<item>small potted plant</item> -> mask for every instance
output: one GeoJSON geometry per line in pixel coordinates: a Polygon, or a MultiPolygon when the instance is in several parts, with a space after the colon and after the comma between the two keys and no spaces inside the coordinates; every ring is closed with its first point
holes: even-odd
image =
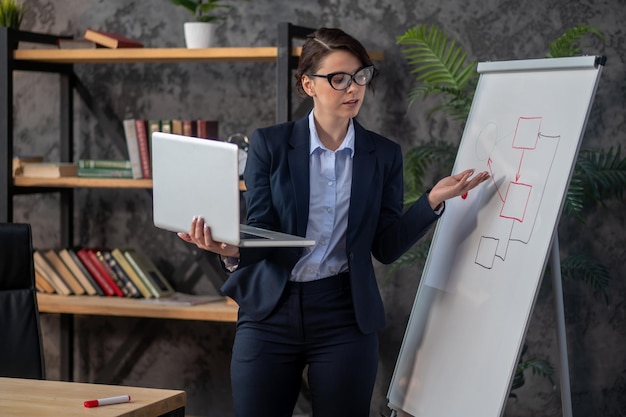
{"type": "Polygon", "coordinates": [[[0,27],[6,27],[17,30],[19,29],[27,8],[23,3],[16,0],[0,0],[0,27]]]}
{"type": "Polygon", "coordinates": [[[193,17],[194,21],[184,22],[184,32],[187,48],[206,48],[212,46],[216,23],[226,18],[222,11],[233,7],[224,3],[223,0],[171,0],[173,4],[183,7],[189,11],[193,17]]]}

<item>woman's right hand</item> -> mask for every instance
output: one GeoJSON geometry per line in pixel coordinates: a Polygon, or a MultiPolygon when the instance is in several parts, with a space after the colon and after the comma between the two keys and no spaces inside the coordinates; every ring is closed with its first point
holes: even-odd
{"type": "Polygon", "coordinates": [[[212,239],[211,230],[202,217],[195,216],[192,220],[189,233],[185,233],[181,232],[177,234],[179,238],[189,243],[195,244],[198,248],[216,253],[226,257],[239,257],[239,247],[237,246],[215,241],[212,239]]]}

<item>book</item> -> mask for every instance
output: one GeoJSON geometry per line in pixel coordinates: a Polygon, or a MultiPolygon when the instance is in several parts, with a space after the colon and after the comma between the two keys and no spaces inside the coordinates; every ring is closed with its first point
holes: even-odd
{"type": "Polygon", "coordinates": [[[160,131],[166,133],[172,133],[172,121],[170,120],[161,120],[160,123],[160,131]]]}
{"type": "Polygon", "coordinates": [[[44,156],[14,156],[12,159],[12,174],[14,177],[22,174],[23,168],[23,163],[40,163],[44,161],[44,156]]]}
{"type": "Polygon", "coordinates": [[[86,29],[84,36],[84,39],[92,41],[99,45],[109,48],[115,49],[122,48],[141,48],[144,46],[141,42],[128,38],[116,33],[102,31],[91,29],[86,29]]]}
{"type": "Polygon", "coordinates": [[[155,132],[160,132],[161,130],[161,121],[159,120],[149,120],[148,123],[148,141],[149,151],[150,157],[152,154],[152,134],[155,132]]]}
{"type": "Polygon", "coordinates": [[[78,169],[85,168],[115,169],[131,169],[132,167],[130,160],[120,160],[98,159],[80,159],[77,163],[78,169]]]}
{"type": "Polygon", "coordinates": [[[145,180],[151,178],[151,163],[150,150],[148,140],[148,135],[147,124],[146,120],[136,119],[135,124],[138,145],[141,164],[142,170],[142,176],[145,180]]]}
{"type": "Polygon", "coordinates": [[[120,284],[123,286],[122,290],[126,289],[127,296],[133,298],[140,298],[142,295],[134,284],[134,283],[130,278],[120,266],[109,250],[103,250],[99,252],[103,255],[104,260],[109,266],[118,279],[118,287],[120,284]]]}
{"type": "Polygon", "coordinates": [[[200,120],[196,120],[197,129],[196,130],[196,136],[200,138],[213,139],[218,140],[219,136],[218,135],[218,121],[200,120]]]}
{"type": "Polygon", "coordinates": [[[71,295],[72,293],[71,289],[67,285],[58,275],[46,260],[39,250],[35,250],[33,253],[33,259],[36,271],[37,269],[42,277],[46,279],[50,285],[54,288],[56,293],[63,295],[71,295]]]}
{"type": "Polygon", "coordinates": [[[188,136],[195,136],[197,128],[196,123],[192,120],[183,120],[182,123],[183,131],[183,135],[188,136]]]}
{"type": "Polygon", "coordinates": [[[183,121],[179,119],[173,119],[171,122],[171,133],[181,135],[183,134],[183,121]]]}
{"type": "Polygon", "coordinates": [[[87,248],[81,248],[75,252],[85,267],[91,274],[107,296],[117,296],[122,297],[125,295],[115,283],[112,278],[104,268],[95,255],[93,251],[87,248]]]}
{"type": "Polygon", "coordinates": [[[132,179],[133,175],[132,168],[83,168],[79,167],[77,173],[78,177],[108,178],[128,178],[132,179]]]}
{"type": "Polygon", "coordinates": [[[95,283],[92,282],[79,267],[75,262],[74,258],[70,254],[67,249],[60,249],[57,253],[58,256],[75,277],[84,289],[86,294],[91,295],[97,295],[98,293],[94,285],[95,283]]]}
{"type": "Polygon", "coordinates": [[[139,291],[144,298],[153,298],[153,293],[149,289],[144,282],[139,276],[135,270],[125,257],[121,250],[117,248],[111,249],[111,254],[118,264],[126,274],[133,282],[135,286],[139,291]]]}
{"type": "Polygon", "coordinates": [[[38,291],[43,293],[52,294],[56,293],[55,289],[41,273],[35,264],[35,281],[36,287],[38,291]]]}
{"type": "Polygon", "coordinates": [[[141,161],[139,151],[139,146],[137,140],[137,134],[135,124],[135,119],[125,119],[123,122],[123,126],[124,130],[126,143],[132,170],[133,174],[133,178],[138,179],[143,177],[141,165],[141,161]]]}
{"type": "Polygon", "coordinates": [[[62,38],[57,40],[57,46],[61,49],[95,49],[99,46],[94,42],[83,38],[73,39],[68,39],[62,38]]]}
{"type": "Polygon", "coordinates": [[[74,263],[91,284],[95,291],[97,295],[102,296],[106,295],[104,291],[100,286],[96,280],[87,269],[76,253],[77,252],[73,249],[70,248],[62,250],[67,252],[74,262],[74,263]]]}
{"type": "Polygon", "coordinates": [[[117,275],[111,268],[104,258],[103,254],[103,250],[97,249],[90,249],[90,252],[94,254],[97,260],[104,269],[108,275],[113,281],[116,286],[120,289],[124,297],[130,297],[130,292],[123,281],[117,275]]]}
{"type": "Polygon", "coordinates": [[[127,260],[148,287],[155,298],[159,298],[174,292],[174,290],[149,258],[140,251],[132,249],[126,249],[123,253],[127,260]]]}
{"type": "Polygon", "coordinates": [[[53,163],[39,162],[37,163],[21,163],[22,171],[21,175],[25,177],[44,178],[55,178],[77,176],[77,165],[73,163],[53,163]]]}
{"type": "Polygon", "coordinates": [[[59,275],[72,291],[75,295],[81,295],[85,294],[85,290],[73,273],[69,270],[65,264],[58,255],[53,249],[50,249],[42,253],[43,254],[57,274],[59,275]]]}

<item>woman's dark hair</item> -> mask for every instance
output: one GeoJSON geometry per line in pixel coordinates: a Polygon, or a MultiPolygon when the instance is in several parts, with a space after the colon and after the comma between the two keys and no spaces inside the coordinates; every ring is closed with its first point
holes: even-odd
{"type": "MultiPolygon", "coordinates": [[[[352,53],[356,58],[360,60],[362,66],[374,66],[366,50],[362,44],[352,36],[337,28],[320,28],[308,35],[302,49],[297,70],[295,75],[296,81],[295,86],[298,94],[303,97],[307,97],[303,89],[301,79],[303,75],[308,74],[316,73],[323,58],[335,51],[342,50],[352,53]]],[[[369,84],[370,89],[373,90],[373,80],[369,84]]]]}

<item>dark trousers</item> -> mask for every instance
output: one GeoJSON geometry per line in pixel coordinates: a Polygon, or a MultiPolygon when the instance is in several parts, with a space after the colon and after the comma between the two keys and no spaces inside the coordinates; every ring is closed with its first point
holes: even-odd
{"type": "Polygon", "coordinates": [[[378,362],[378,334],[363,335],[356,326],[347,273],[341,275],[307,283],[289,283],[275,311],[266,319],[260,322],[249,320],[244,312],[240,312],[233,350],[231,375],[235,412],[236,417],[291,417],[300,391],[304,368],[308,365],[307,377],[312,401],[313,417],[368,417],[378,362]]]}

